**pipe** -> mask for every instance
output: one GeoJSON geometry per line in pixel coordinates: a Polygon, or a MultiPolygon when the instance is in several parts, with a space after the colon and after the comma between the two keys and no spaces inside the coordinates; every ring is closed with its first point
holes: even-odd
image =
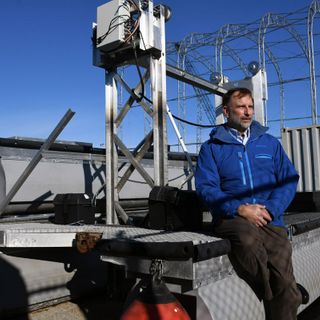
{"type": "Polygon", "coordinates": [[[5,199],[6,193],[6,179],[4,170],[2,164],[1,159],[1,155],[0,158],[0,203],[5,199]]]}
{"type": "MultiPolygon", "coordinates": [[[[9,204],[6,208],[3,213],[5,215],[33,214],[37,214],[54,213],[54,205],[52,201],[31,201],[29,202],[13,202],[9,204]]],[[[148,199],[126,199],[119,201],[121,206],[126,210],[141,209],[148,209],[148,199]]],[[[105,199],[97,199],[96,213],[97,212],[105,211],[104,205],[105,199]]]]}

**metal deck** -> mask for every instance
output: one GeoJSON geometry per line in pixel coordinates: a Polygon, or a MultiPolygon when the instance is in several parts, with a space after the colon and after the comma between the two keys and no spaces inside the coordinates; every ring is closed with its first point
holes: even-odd
{"type": "Polygon", "coordinates": [[[103,232],[106,227],[104,226],[75,226],[63,225],[63,226],[46,223],[15,223],[11,224],[0,224],[0,247],[11,248],[30,248],[53,247],[70,247],[74,246],[74,242],[77,232],[103,232]]]}
{"type": "Polygon", "coordinates": [[[64,225],[58,225],[47,223],[25,223],[21,224],[15,223],[10,224],[0,224],[0,247],[15,248],[22,247],[26,248],[41,247],[70,247],[74,246],[74,242],[77,233],[83,232],[98,233],[103,233],[102,239],[108,240],[123,239],[132,240],[140,242],[191,242],[195,245],[220,241],[220,239],[201,233],[181,231],[173,232],[133,227],[121,226],[102,226],[84,225],[80,226],[64,225]]]}
{"type": "MultiPolygon", "coordinates": [[[[74,246],[74,241],[77,233],[82,232],[95,232],[103,234],[102,239],[107,240],[128,240],[132,241],[153,243],[158,242],[191,242],[195,245],[213,243],[222,240],[206,234],[197,232],[177,231],[173,232],[160,230],[154,230],[142,228],[126,226],[104,225],[60,225],[49,223],[4,223],[0,225],[0,247],[14,248],[25,247],[23,248],[44,247],[70,247],[74,246]]],[[[316,223],[320,218],[320,212],[307,212],[303,213],[289,214],[285,216],[285,221],[287,226],[293,226],[297,228],[301,225],[307,223],[316,223]]]]}
{"type": "MultiPolygon", "coordinates": [[[[171,256],[170,260],[163,257],[163,277],[170,285],[171,291],[182,292],[200,297],[209,312],[214,319],[224,319],[226,314],[229,314],[233,306],[237,305],[237,316],[251,320],[264,319],[263,307],[246,283],[237,277],[228,259],[226,241],[201,233],[182,231],[172,232],[139,228],[127,226],[97,226],[85,225],[81,226],[57,225],[46,223],[28,223],[8,224],[2,223],[0,227],[0,251],[12,248],[39,248],[43,247],[52,248],[57,247],[70,248],[75,246],[77,234],[82,233],[98,233],[102,235],[96,247],[101,260],[115,264],[124,266],[128,275],[135,277],[142,277],[150,272],[150,262],[161,252],[171,256]],[[201,260],[197,258],[196,252],[201,253],[209,251],[211,253],[206,257],[204,253],[201,260]],[[178,257],[173,259],[175,253],[170,253],[171,247],[177,247],[178,257]],[[214,307],[212,305],[212,297],[216,297],[214,307]],[[184,255],[192,246],[193,250],[184,255]],[[157,245],[162,246],[157,252],[157,245]],[[214,251],[219,248],[223,251],[214,251]],[[143,249],[137,250],[137,246],[143,249]]],[[[286,224],[292,226],[293,232],[292,242],[293,248],[293,261],[296,279],[308,289],[311,303],[319,296],[320,280],[319,274],[320,256],[320,228],[316,226],[319,221],[320,212],[290,214],[286,216],[286,224]],[[300,227],[310,224],[312,228],[308,230],[300,227]]],[[[301,306],[299,312],[308,306],[301,306]]]]}

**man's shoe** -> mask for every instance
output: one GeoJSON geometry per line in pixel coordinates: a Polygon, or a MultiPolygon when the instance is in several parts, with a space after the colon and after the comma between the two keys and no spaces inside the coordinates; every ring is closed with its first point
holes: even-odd
{"type": "Polygon", "coordinates": [[[307,304],[309,301],[309,294],[307,290],[300,284],[297,283],[297,287],[299,290],[301,294],[302,300],[301,304],[307,304]]]}

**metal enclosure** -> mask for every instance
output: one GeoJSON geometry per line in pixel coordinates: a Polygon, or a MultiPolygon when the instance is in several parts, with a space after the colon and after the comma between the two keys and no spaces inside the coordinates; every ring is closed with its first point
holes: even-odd
{"type": "Polygon", "coordinates": [[[102,5],[97,8],[97,39],[100,39],[96,46],[101,49],[106,47],[110,50],[120,45],[125,41],[126,33],[125,23],[129,20],[130,15],[129,10],[129,6],[125,4],[125,0],[114,0],[102,5]],[[112,32],[109,31],[110,26],[112,28],[112,32]]]}
{"type": "Polygon", "coordinates": [[[281,133],[282,140],[282,144],[288,156],[293,163],[300,176],[300,178],[297,189],[298,192],[309,192],[320,191],[320,126],[315,125],[309,126],[293,128],[284,128],[281,133]]]}

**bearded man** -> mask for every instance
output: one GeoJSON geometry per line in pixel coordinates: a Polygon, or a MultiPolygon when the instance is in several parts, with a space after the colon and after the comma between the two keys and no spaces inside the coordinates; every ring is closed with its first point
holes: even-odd
{"type": "Polygon", "coordinates": [[[298,306],[302,303],[308,303],[308,293],[301,285],[297,285],[294,277],[292,263],[292,248],[288,238],[283,218],[284,212],[294,198],[299,177],[294,167],[288,158],[278,140],[272,136],[266,133],[267,128],[253,120],[254,112],[254,102],[250,90],[243,88],[235,88],[227,92],[223,98],[223,111],[227,122],[214,128],[210,135],[210,139],[202,145],[198,159],[195,177],[197,194],[210,210],[213,218],[213,234],[218,237],[230,239],[231,245],[231,251],[229,258],[237,274],[248,283],[259,299],[264,301],[266,320],[296,320],[298,306]]]}

